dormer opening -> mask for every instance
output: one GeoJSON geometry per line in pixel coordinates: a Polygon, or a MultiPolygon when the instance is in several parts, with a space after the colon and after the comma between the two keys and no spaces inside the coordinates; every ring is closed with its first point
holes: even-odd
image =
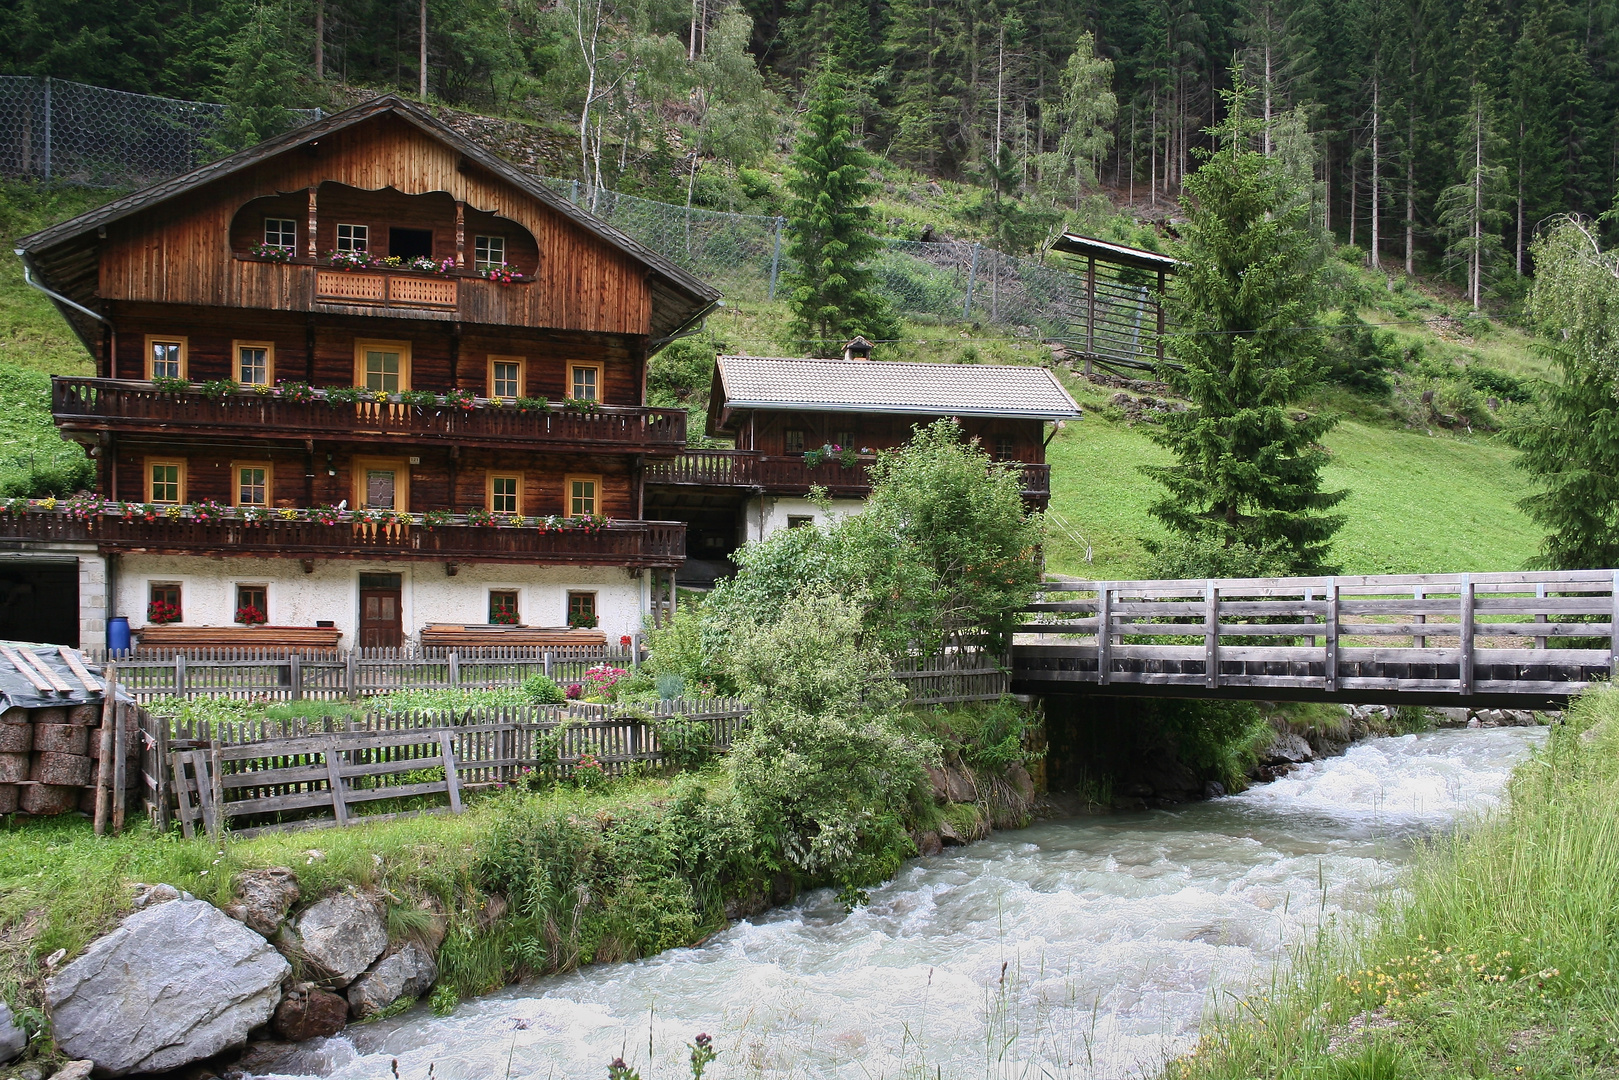
{"type": "Polygon", "coordinates": [[[858,336],[844,345],[843,356],[844,360],[869,360],[874,345],[862,336],[858,336]]]}

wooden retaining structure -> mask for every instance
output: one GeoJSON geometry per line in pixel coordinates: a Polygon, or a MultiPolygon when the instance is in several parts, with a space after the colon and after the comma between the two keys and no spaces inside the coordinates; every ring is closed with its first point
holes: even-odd
{"type": "Polygon", "coordinates": [[[1017,632],[1011,661],[1013,690],[1025,693],[1079,693],[1521,707],[1553,707],[1619,671],[1619,570],[1473,574],[1151,581],[1048,581],[1017,632]]]}

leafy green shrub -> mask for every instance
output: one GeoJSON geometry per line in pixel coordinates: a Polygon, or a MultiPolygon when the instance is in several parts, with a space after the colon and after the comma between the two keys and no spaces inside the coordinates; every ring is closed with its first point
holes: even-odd
{"type": "Polygon", "coordinates": [[[1152,555],[1146,577],[1157,580],[1185,580],[1211,578],[1237,578],[1283,576],[1290,572],[1288,555],[1273,548],[1260,549],[1239,541],[1228,545],[1212,539],[1172,537],[1168,539],[1151,541],[1146,544],[1152,555]]]}
{"type": "Polygon", "coordinates": [[[1025,736],[1029,730],[1038,726],[1039,720],[1034,712],[1010,697],[1003,697],[997,701],[971,704],[937,712],[936,717],[951,733],[956,751],[962,762],[975,771],[1001,775],[1013,765],[1026,762],[1032,756],[1024,747],[1025,736]]]}
{"type": "Polygon", "coordinates": [[[665,765],[683,771],[699,769],[713,757],[712,728],[708,722],[682,715],[647,717],[655,733],[660,747],[663,751],[665,765]]]}
{"type": "Polygon", "coordinates": [[[537,673],[526,678],[520,687],[524,695],[532,703],[538,705],[552,705],[563,704],[566,700],[566,695],[560,686],[545,675],[537,673]]]}
{"type": "Polygon", "coordinates": [[[654,680],[659,699],[665,701],[679,699],[684,692],[685,684],[685,677],[678,673],[670,672],[657,675],[654,680]]]}
{"type": "Polygon", "coordinates": [[[882,652],[860,641],[861,612],[849,601],[822,595],[802,595],[787,601],[776,624],[740,628],[729,659],[755,710],[749,728],[730,754],[738,806],[770,850],[806,877],[834,879],[847,906],[861,901],[864,887],[885,879],[914,851],[905,822],[922,799],[926,765],[936,763],[937,751],[905,737],[885,712],[902,697],[882,652]]]}

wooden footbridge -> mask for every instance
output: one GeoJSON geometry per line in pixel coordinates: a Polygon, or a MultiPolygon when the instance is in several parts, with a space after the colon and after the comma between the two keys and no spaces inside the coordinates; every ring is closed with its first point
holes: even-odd
{"type": "Polygon", "coordinates": [[[1047,581],[1012,649],[1013,689],[1019,693],[1223,698],[1531,708],[1554,707],[1619,669],[1619,570],[1561,572],[1157,581],[1047,581]]]}

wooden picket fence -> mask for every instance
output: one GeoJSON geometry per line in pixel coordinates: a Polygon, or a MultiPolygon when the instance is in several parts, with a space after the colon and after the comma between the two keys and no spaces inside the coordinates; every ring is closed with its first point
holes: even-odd
{"type": "Polygon", "coordinates": [[[238,836],[268,828],[296,828],[388,819],[394,814],[358,814],[354,808],[376,800],[444,797],[448,804],[428,809],[461,812],[463,791],[515,783],[535,773],[551,778],[569,778],[589,755],[605,777],[623,775],[638,763],[655,769],[667,765],[672,751],[688,749],[664,741],[691,738],[696,724],[707,751],[728,750],[746,721],[749,709],[736,699],[696,699],[626,707],[580,704],[513,709],[475,708],[469,710],[368,715],[364,717],[181,723],[142,712],[142,730],[155,773],[148,774],[149,809],[156,824],[165,829],[176,817],[187,837],[203,832],[216,836],[235,819],[253,819],[238,836]],[[282,814],[319,815],[281,822],[282,814]]]}
{"type": "Polygon", "coordinates": [[[645,657],[638,640],[630,646],[566,646],[562,647],[488,646],[457,649],[248,649],[226,648],[147,649],[114,654],[93,650],[86,655],[96,664],[116,660],[122,688],[142,703],[164,697],[215,697],[263,700],[354,700],[378,694],[412,690],[509,688],[517,686],[533,674],[544,674],[561,684],[586,682],[586,669],[602,663],[630,670],[645,657]]]}

